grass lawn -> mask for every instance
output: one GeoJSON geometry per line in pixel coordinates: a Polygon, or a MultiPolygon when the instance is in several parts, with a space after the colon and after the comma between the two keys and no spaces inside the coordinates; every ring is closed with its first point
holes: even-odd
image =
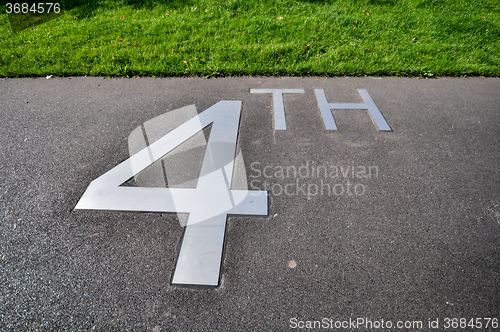
{"type": "Polygon", "coordinates": [[[129,0],[81,0],[85,4],[65,10],[63,15],[45,23],[14,33],[11,28],[5,5],[0,3],[0,77],[52,75],[161,76],[198,75],[209,76],[236,75],[394,75],[401,76],[476,75],[500,76],[500,0],[492,0],[220,0],[153,1],[129,0]]]}

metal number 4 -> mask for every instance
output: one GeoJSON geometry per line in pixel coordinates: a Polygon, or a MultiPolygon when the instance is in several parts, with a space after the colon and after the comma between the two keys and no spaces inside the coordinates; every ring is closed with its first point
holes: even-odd
{"type": "Polygon", "coordinates": [[[268,215],[267,191],[231,190],[241,107],[241,101],[221,101],[186,122],[90,183],[75,209],[190,213],[172,282],[174,284],[203,285],[218,286],[227,214],[248,215],[268,215]],[[121,185],[204,128],[213,122],[196,188],[173,188],[127,187],[121,185]]]}

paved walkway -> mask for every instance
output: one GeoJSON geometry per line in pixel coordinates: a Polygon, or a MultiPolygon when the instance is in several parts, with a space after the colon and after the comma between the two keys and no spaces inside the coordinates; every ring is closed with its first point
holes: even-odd
{"type": "Polygon", "coordinates": [[[395,78],[239,78],[111,79],[85,78],[0,79],[0,200],[1,208],[0,237],[0,330],[189,331],[277,331],[311,327],[361,331],[391,329],[428,331],[430,326],[442,329],[465,317],[470,330],[478,330],[478,318],[500,318],[500,78],[459,78],[419,79],[395,78]],[[74,209],[87,191],[104,174],[119,174],[94,191],[90,204],[74,209]],[[163,136],[194,117],[198,122],[182,133],[163,136]],[[192,145],[189,149],[172,151],[176,139],[192,145]],[[246,191],[267,191],[257,204],[246,191]],[[209,266],[195,259],[215,254],[209,266]],[[176,275],[176,267],[186,263],[188,273],[176,275]],[[203,179],[198,180],[201,167],[212,167],[203,179]],[[115,167],[126,160],[131,166],[122,172],[115,167]],[[128,159],[138,151],[144,151],[144,157],[128,159]],[[214,224],[193,229],[210,219],[214,224]],[[218,235],[218,246],[207,250],[218,235]],[[211,128],[195,133],[213,120],[211,128]],[[190,243],[183,238],[196,232],[190,243]],[[211,233],[216,221],[220,231],[211,233]],[[208,154],[207,143],[215,143],[208,154]],[[230,207],[221,207],[225,198],[230,207]]]}

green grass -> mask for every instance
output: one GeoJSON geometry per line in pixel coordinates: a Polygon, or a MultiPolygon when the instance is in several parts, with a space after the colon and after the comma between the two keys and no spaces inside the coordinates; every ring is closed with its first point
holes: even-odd
{"type": "Polygon", "coordinates": [[[0,77],[52,75],[160,76],[201,75],[205,76],[234,75],[391,75],[401,76],[474,75],[500,76],[500,0],[339,0],[335,1],[259,0],[194,0],[182,1],[84,0],[90,4],[73,7],[55,20],[13,34],[3,5],[0,17],[0,77]]]}

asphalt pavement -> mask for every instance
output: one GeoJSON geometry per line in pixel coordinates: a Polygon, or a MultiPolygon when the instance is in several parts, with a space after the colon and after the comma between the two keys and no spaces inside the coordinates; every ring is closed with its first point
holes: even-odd
{"type": "MultiPolygon", "coordinates": [[[[370,77],[348,78],[283,77],[181,78],[112,78],[76,77],[0,79],[0,331],[257,331],[328,330],[349,331],[500,331],[500,78],[441,78],[433,79],[370,77]],[[172,283],[185,231],[186,215],[166,212],[75,209],[91,182],[131,157],[130,133],[164,114],[193,104],[199,114],[223,100],[242,101],[236,150],[241,157],[235,167],[247,174],[233,181],[233,188],[267,191],[267,215],[228,214],[217,287],[172,283]],[[367,109],[331,109],[338,130],[327,130],[318,101],[318,89],[323,92],[329,104],[366,103],[358,89],[366,90],[391,130],[380,130],[367,109]],[[295,93],[251,93],[251,89],[296,89],[295,93]],[[274,115],[282,100],[285,114],[274,115]]],[[[207,126],[199,144],[211,137],[207,126]]],[[[214,197],[221,192],[214,187],[214,197]]]]}

